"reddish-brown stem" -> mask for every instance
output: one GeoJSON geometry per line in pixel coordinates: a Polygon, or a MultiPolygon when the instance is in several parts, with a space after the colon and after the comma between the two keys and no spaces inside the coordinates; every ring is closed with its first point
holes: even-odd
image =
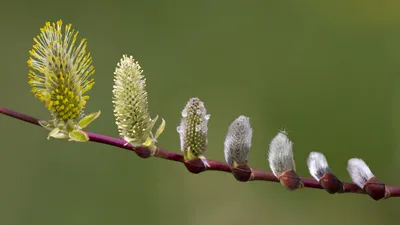
{"type": "MultiPolygon", "coordinates": [[[[199,161],[189,162],[191,161],[185,161],[182,154],[171,152],[161,148],[158,148],[153,157],[184,163],[190,172],[195,173],[199,173],[208,170],[219,171],[231,173],[231,169],[226,163],[207,159],[209,167],[201,168],[199,161]]],[[[135,152],[139,156],[143,158],[151,157],[150,150],[145,147],[134,147],[128,144],[124,140],[103,135],[90,132],[86,132],[89,137],[89,141],[100,143],[117,147],[123,149],[135,152]]],[[[278,178],[276,178],[272,172],[267,172],[256,169],[251,169],[252,175],[248,181],[259,181],[280,182],[278,178]]],[[[0,113],[32,124],[40,126],[39,120],[30,116],[0,107],[0,113]]],[[[366,191],[360,188],[355,183],[347,183],[343,182],[343,193],[353,193],[368,194],[366,191]]],[[[311,178],[301,177],[301,180],[306,188],[323,189],[323,188],[319,182],[311,178]]],[[[400,197],[400,186],[391,186],[385,185],[386,191],[386,198],[393,197],[400,197]]]]}

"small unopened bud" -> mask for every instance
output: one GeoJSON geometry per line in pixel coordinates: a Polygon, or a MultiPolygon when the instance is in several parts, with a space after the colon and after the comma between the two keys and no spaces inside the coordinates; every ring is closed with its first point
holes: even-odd
{"type": "Polygon", "coordinates": [[[224,152],[226,161],[230,167],[235,167],[241,164],[247,164],[248,155],[251,145],[252,133],[252,129],[250,123],[249,118],[244,116],[240,116],[232,122],[228,130],[224,144],[224,152]]]}
{"type": "Polygon", "coordinates": [[[378,180],[372,173],[370,169],[365,162],[361,159],[353,158],[348,161],[348,165],[347,169],[351,178],[354,183],[365,191],[369,196],[375,200],[378,200],[388,196],[388,192],[387,192],[385,184],[378,180]]]}
{"type": "Polygon", "coordinates": [[[295,189],[303,187],[303,184],[300,178],[295,172],[295,165],[292,147],[293,144],[287,136],[287,133],[284,131],[280,131],[272,140],[269,147],[268,159],[270,164],[270,167],[275,176],[280,180],[281,184],[290,190],[295,190],[295,189]]]}
{"type": "Polygon", "coordinates": [[[194,160],[200,158],[207,167],[208,165],[206,158],[205,160],[204,154],[207,149],[208,138],[207,140],[208,126],[208,120],[210,119],[210,115],[206,113],[206,109],[203,102],[196,98],[191,98],[187,103],[185,107],[182,112],[182,117],[180,125],[176,128],[180,136],[181,151],[184,151],[184,160],[194,160]]]}
{"type": "Polygon", "coordinates": [[[339,192],[343,192],[343,185],[341,181],[333,174],[329,168],[328,163],[325,157],[322,153],[316,152],[311,152],[307,160],[308,167],[311,175],[317,180],[326,191],[332,194],[339,192]]]}

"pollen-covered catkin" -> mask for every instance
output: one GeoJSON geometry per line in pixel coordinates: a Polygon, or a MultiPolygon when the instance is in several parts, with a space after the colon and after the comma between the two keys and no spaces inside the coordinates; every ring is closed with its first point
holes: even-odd
{"type": "Polygon", "coordinates": [[[33,39],[35,43],[29,52],[31,56],[28,61],[28,65],[31,69],[28,74],[29,83],[32,87],[32,91],[37,98],[41,100],[52,114],[56,120],[67,122],[68,120],[80,117],[86,104],[86,100],[90,97],[84,94],[91,89],[94,83],[94,79],[90,78],[95,72],[90,54],[86,50],[87,46],[86,39],[81,39],[80,43],[76,46],[78,32],[73,31],[71,24],[66,25],[63,32],[62,20],[60,20],[55,23],[46,22],[45,27],[41,28],[41,33],[33,39]]]}
{"type": "Polygon", "coordinates": [[[115,121],[117,125],[120,136],[124,138],[124,140],[134,146],[148,146],[154,150],[156,140],[163,130],[166,122],[163,120],[155,135],[153,135],[152,130],[154,125],[157,120],[158,116],[152,119],[148,110],[148,105],[146,87],[146,81],[139,63],[131,56],[123,55],[115,70],[114,75],[113,97],[115,121]]]}
{"type": "Polygon", "coordinates": [[[75,141],[88,141],[88,136],[80,130],[85,127],[99,116],[100,112],[85,115],[83,110],[89,97],[86,93],[91,89],[94,84],[94,79],[90,77],[95,73],[92,63],[92,56],[86,51],[87,46],[86,39],[82,39],[77,43],[78,32],[73,29],[71,24],[66,25],[64,29],[61,19],[55,23],[47,22],[44,27],[40,29],[40,34],[32,39],[35,43],[29,52],[30,57],[27,62],[30,69],[28,75],[29,83],[32,87],[31,91],[33,92],[35,97],[42,101],[51,114],[53,119],[49,121],[40,121],[41,125],[50,130],[49,137],[60,138],[69,138],[75,141]]]}

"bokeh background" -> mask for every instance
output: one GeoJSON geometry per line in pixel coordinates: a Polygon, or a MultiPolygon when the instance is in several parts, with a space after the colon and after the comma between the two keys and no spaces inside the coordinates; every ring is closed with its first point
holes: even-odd
{"type": "MultiPolygon", "coordinates": [[[[88,41],[88,49],[93,55],[96,82],[85,112],[102,111],[102,116],[91,125],[88,130],[117,137],[112,110],[113,71],[122,54],[131,54],[140,62],[147,78],[150,109],[153,116],[157,114],[166,119],[167,128],[159,140],[161,146],[172,151],[179,151],[179,140],[176,128],[180,119],[180,113],[188,99],[195,96],[203,100],[210,114],[208,159],[223,160],[223,143],[227,128],[233,119],[242,114],[249,116],[254,129],[253,144],[249,158],[250,166],[270,171],[266,156],[270,140],[284,126],[294,142],[295,157],[299,174],[309,176],[305,161],[310,151],[320,151],[324,153],[337,176],[345,181],[349,181],[346,169],[348,158],[359,157],[365,160],[379,179],[389,184],[400,185],[400,16],[400,1],[347,0],[331,1],[306,0],[272,1],[205,0],[201,1],[57,1],[41,0],[33,1],[1,1],[0,10],[0,105],[46,120],[49,116],[43,105],[31,94],[27,79],[27,61],[33,38],[46,21],[55,21],[61,18],[66,23],[72,23],[88,41]]],[[[0,225],[68,225],[189,224],[193,225],[280,224],[334,225],[339,224],[398,224],[399,199],[376,202],[366,196],[356,195],[330,195],[320,190],[307,189],[289,192],[278,184],[263,182],[239,183],[229,174],[212,172],[196,175],[189,174],[181,164],[153,158],[144,160],[129,152],[96,143],[75,143],[59,140],[46,140],[46,130],[0,115],[0,225]]]]}

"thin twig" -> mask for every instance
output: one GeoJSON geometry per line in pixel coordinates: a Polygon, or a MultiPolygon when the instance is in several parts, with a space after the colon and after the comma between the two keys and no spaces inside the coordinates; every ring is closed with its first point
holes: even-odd
{"type": "MultiPolygon", "coordinates": [[[[146,158],[151,156],[149,148],[143,147],[133,147],[125,142],[124,140],[90,132],[86,132],[89,138],[89,141],[100,143],[117,147],[123,149],[135,152],[142,158],[146,158]]],[[[0,113],[35,125],[40,126],[38,119],[6,108],[0,107],[0,113]]],[[[182,154],[171,152],[159,147],[153,156],[159,158],[184,163],[186,167],[188,167],[187,162],[185,162],[182,154]]],[[[190,172],[199,173],[208,170],[219,171],[231,173],[231,169],[226,163],[207,159],[209,166],[201,170],[191,170],[188,168],[190,172]]],[[[267,172],[256,169],[251,169],[252,175],[251,179],[249,181],[258,181],[280,182],[278,178],[276,178],[272,172],[267,172]]],[[[343,183],[343,193],[352,193],[367,194],[364,189],[359,188],[355,183],[343,183]]],[[[301,180],[306,188],[323,189],[323,187],[315,180],[311,178],[301,177],[301,180]]],[[[400,197],[400,186],[386,186],[387,195],[386,198],[393,197],[400,197]]]]}

